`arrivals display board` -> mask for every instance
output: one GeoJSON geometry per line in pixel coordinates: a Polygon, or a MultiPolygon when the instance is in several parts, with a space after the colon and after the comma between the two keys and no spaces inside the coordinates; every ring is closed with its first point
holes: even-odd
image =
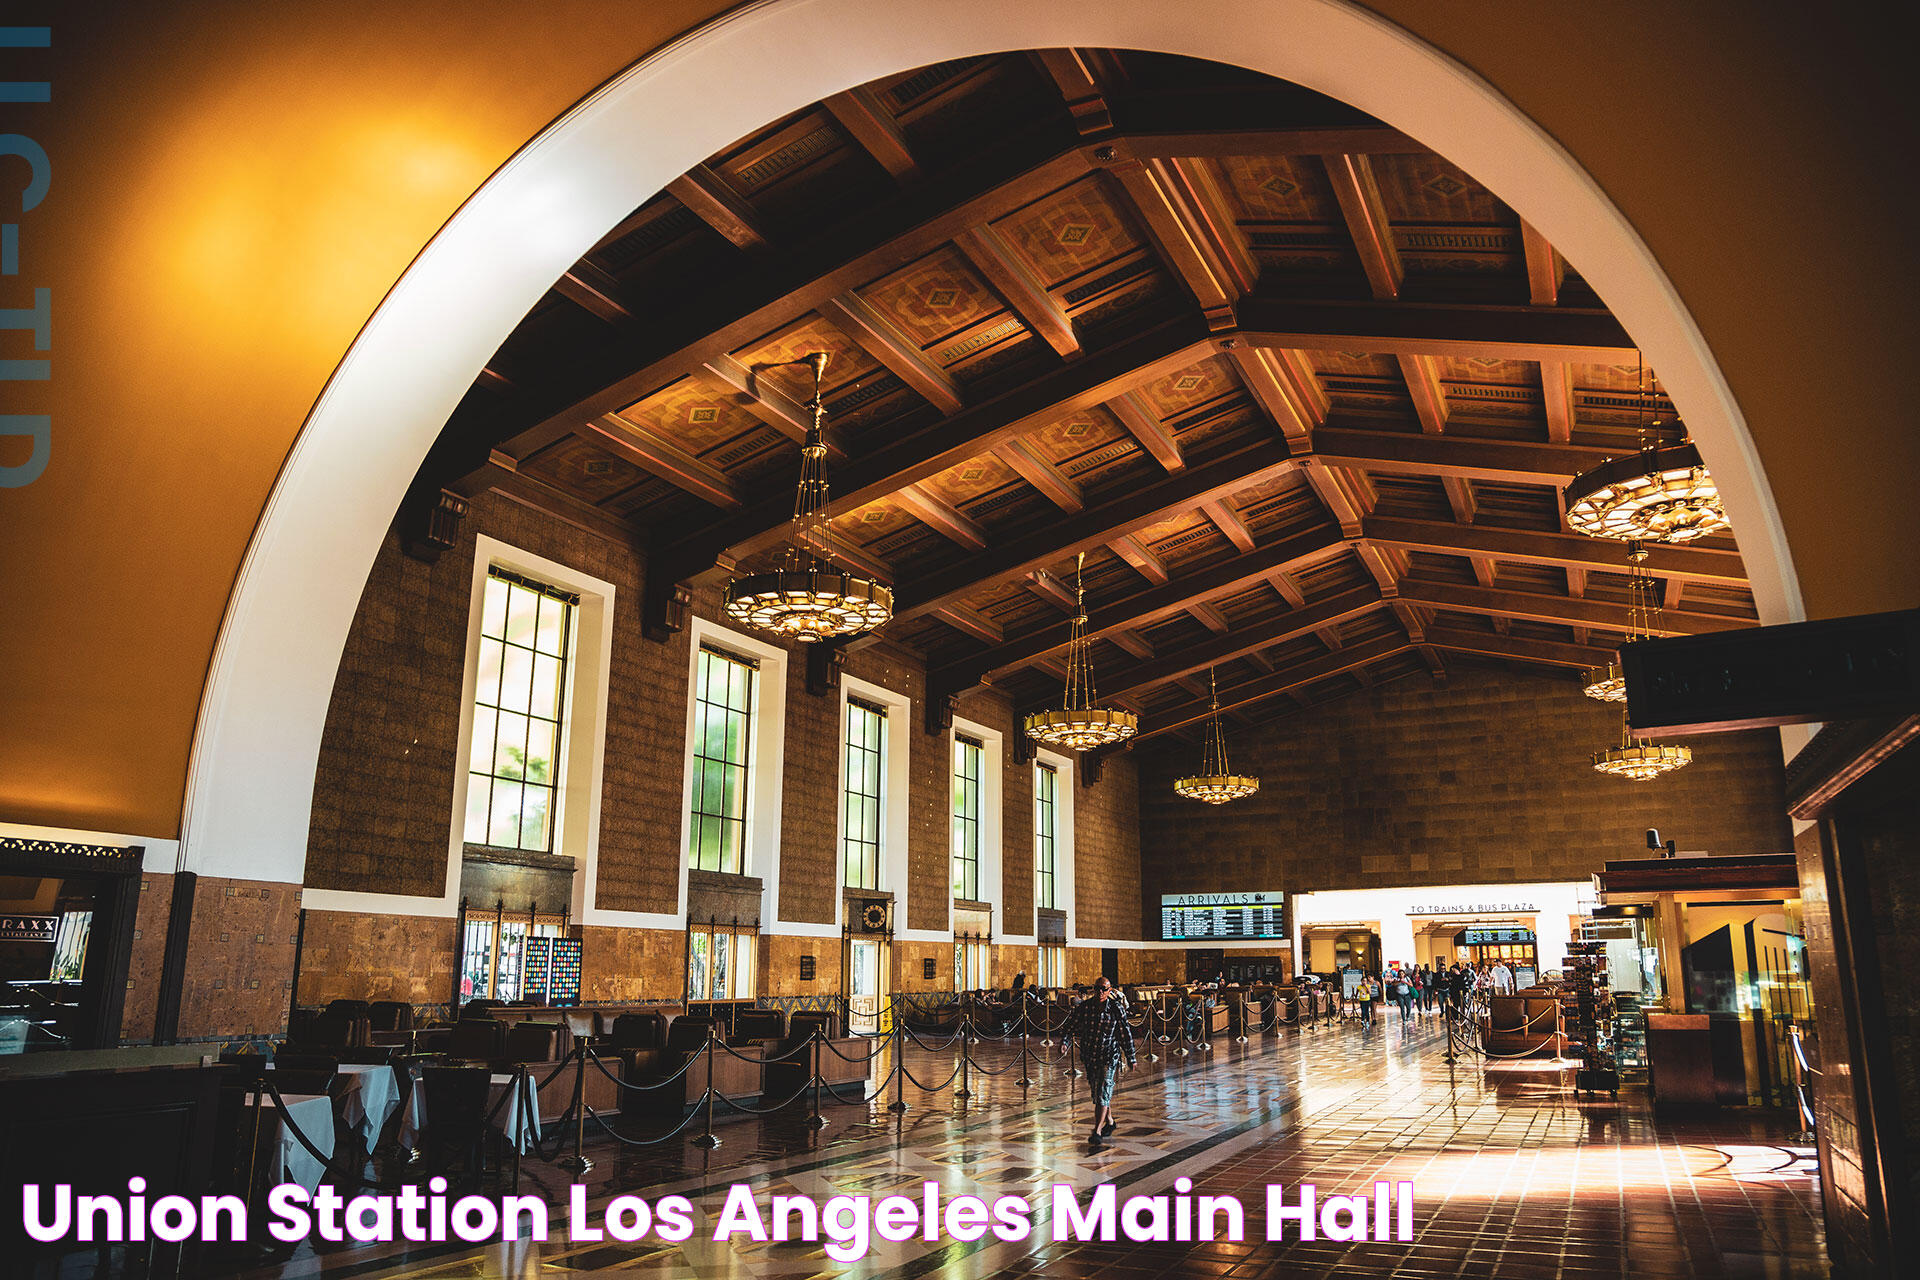
{"type": "Polygon", "coordinates": [[[1246,891],[1162,894],[1162,940],[1285,939],[1289,937],[1284,916],[1284,893],[1280,891],[1246,891]]]}

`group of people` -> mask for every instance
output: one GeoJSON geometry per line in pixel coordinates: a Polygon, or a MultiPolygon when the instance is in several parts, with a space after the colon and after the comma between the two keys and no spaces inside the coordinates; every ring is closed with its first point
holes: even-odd
{"type": "Polygon", "coordinates": [[[1364,1026],[1373,1024],[1375,1003],[1398,1003],[1403,1020],[1451,1005],[1455,1010],[1466,1009],[1473,1000],[1488,994],[1511,994],[1515,990],[1516,974],[1503,960],[1487,963],[1426,964],[1408,967],[1393,965],[1384,973],[1363,971],[1352,993],[1364,1026]]]}

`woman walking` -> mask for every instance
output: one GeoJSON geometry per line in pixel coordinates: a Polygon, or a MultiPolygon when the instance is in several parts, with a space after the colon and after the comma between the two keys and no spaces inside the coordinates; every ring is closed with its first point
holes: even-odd
{"type": "Polygon", "coordinates": [[[1127,1067],[1134,1067],[1137,1058],[1125,1000],[1115,989],[1110,979],[1103,975],[1096,982],[1092,995],[1074,1008],[1066,1029],[1074,1038],[1091,1088],[1094,1112],[1089,1144],[1098,1149],[1117,1126],[1112,1117],[1112,1100],[1118,1072],[1123,1059],[1127,1067]]]}

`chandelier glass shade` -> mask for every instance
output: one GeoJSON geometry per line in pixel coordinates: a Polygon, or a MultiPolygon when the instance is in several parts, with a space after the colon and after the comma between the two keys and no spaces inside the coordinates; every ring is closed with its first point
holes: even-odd
{"type": "Polygon", "coordinates": [[[1717,487],[1692,443],[1648,449],[1633,456],[1612,460],[1575,478],[1566,488],[1567,521],[1574,531],[1598,538],[1681,544],[1712,534],[1725,533],[1730,528],[1717,487]]]}
{"type": "Polygon", "coordinates": [[[1583,691],[1588,697],[1607,702],[1624,702],[1626,698],[1626,689],[1623,671],[1620,662],[1616,661],[1603,666],[1587,670],[1582,677],[1583,691]]]}
{"type": "Polygon", "coordinates": [[[1115,745],[1133,736],[1138,728],[1138,717],[1129,710],[1098,706],[1091,665],[1091,643],[1086,634],[1087,616],[1084,604],[1084,553],[1081,553],[1076,581],[1075,610],[1069,635],[1065,689],[1061,708],[1028,714],[1023,723],[1024,732],[1037,742],[1075,752],[1115,745]]]}
{"type": "Polygon", "coordinates": [[[1215,805],[1227,803],[1256,793],[1261,785],[1258,777],[1234,773],[1229,764],[1223,733],[1220,725],[1217,691],[1211,669],[1209,673],[1210,703],[1209,725],[1199,773],[1177,779],[1173,785],[1174,792],[1184,797],[1215,805]]]}
{"type": "Polygon", "coordinates": [[[1623,734],[1623,745],[1596,752],[1593,757],[1593,768],[1601,773],[1634,781],[1648,781],[1684,767],[1692,761],[1691,749],[1684,746],[1629,742],[1623,734]]]}
{"type": "Polygon", "coordinates": [[[814,375],[814,394],[809,407],[813,415],[802,445],[802,467],[788,547],[780,563],[770,570],[736,577],[728,585],[724,611],[732,621],[784,639],[807,643],[855,636],[874,630],[892,618],[892,589],[874,579],[834,566],[828,533],[829,493],[824,473],[824,406],[822,383],[828,355],[819,351],[792,363],[810,365],[814,375]]]}

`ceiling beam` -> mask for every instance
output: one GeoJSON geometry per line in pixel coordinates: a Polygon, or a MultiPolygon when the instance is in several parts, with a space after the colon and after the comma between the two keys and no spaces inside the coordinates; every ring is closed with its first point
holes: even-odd
{"type": "Polygon", "coordinates": [[[667,191],[697,217],[738,248],[757,253],[771,248],[771,242],[756,211],[707,165],[702,163],[667,185],[667,191]]]}
{"type": "Polygon", "coordinates": [[[1377,590],[1362,586],[1251,626],[1240,626],[1130,669],[1104,677],[1101,686],[1102,694],[1116,697],[1147,692],[1209,668],[1378,610],[1384,601],[1377,590]]]}
{"type": "Polygon", "coordinates": [[[1385,355],[1412,354],[1529,361],[1554,359],[1576,363],[1613,363],[1636,350],[1621,324],[1607,311],[1494,305],[1408,302],[1309,300],[1256,292],[1240,300],[1238,338],[1252,345],[1300,350],[1360,351],[1385,355]]]}
{"type": "Polygon", "coordinates": [[[1242,553],[1251,551],[1255,544],[1254,536],[1240,517],[1223,498],[1199,504],[1199,511],[1242,553]]]}
{"type": "Polygon", "coordinates": [[[825,99],[822,104],[865,151],[881,164],[897,182],[911,182],[919,176],[919,168],[895,119],[870,89],[860,86],[825,99]]]}
{"type": "MultiPolygon", "coordinates": [[[[1400,582],[1399,599],[1453,612],[1477,613],[1491,617],[1574,626],[1595,627],[1624,633],[1632,630],[1632,611],[1624,604],[1501,588],[1435,582],[1407,577],[1400,582]]],[[[1687,635],[1746,629],[1758,625],[1750,620],[1711,614],[1689,613],[1663,610],[1652,628],[1661,635],[1687,635]]]]}
{"type": "Polygon", "coordinates": [[[1026,440],[1015,439],[1006,442],[992,451],[995,456],[1062,511],[1077,512],[1084,509],[1085,501],[1081,487],[1051,462],[1041,457],[1026,440]]]}
{"type": "Polygon", "coordinates": [[[1374,298],[1388,300],[1399,297],[1403,281],[1403,269],[1367,155],[1344,154],[1322,158],[1325,168],[1374,298]]]}
{"type": "MultiPolygon", "coordinates": [[[[760,376],[761,370],[750,368],[731,355],[721,354],[707,363],[701,371],[704,376],[718,382],[736,395],[741,406],[793,442],[802,442],[812,418],[811,408],[789,396],[776,385],[760,376]]],[[[840,459],[846,456],[838,430],[829,423],[823,427],[823,438],[830,458],[840,459]]]]}
{"type": "Polygon", "coordinates": [[[1136,159],[1169,158],[1189,159],[1282,156],[1320,156],[1400,154],[1432,154],[1431,149],[1400,131],[1376,123],[1275,128],[1180,129],[1174,121],[1157,122],[1133,102],[1119,103],[1120,131],[1114,140],[1117,154],[1136,159]]]}
{"type": "Polygon", "coordinates": [[[895,587],[895,617],[902,619],[916,617],[950,601],[962,599],[1029,572],[1134,533],[1213,498],[1265,481],[1295,466],[1282,441],[1264,441],[1211,462],[1144,485],[1118,500],[1056,521],[1028,535],[990,549],[961,564],[895,587]]]}
{"type": "Polygon", "coordinates": [[[1214,331],[1234,327],[1234,305],[1254,287],[1258,273],[1218,190],[1200,167],[1179,159],[1125,160],[1108,168],[1146,229],[1162,262],[1184,284],[1214,331]]]}
{"type": "Polygon", "coordinates": [[[642,539],[642,531],[639,527],[573,495],[517,470],[516,460],[496,451],[486,466],[464,478],[456,492],[468,499],[490,490],[511,501],[624,548],[632,548],[642,539]]]}
{"type": "Polygon", "coordinates": [[[1209,603],[1199,603],[1188,606],[1187,613],[1214,634],[1224,634],[1232,629],[1230,623],[1224,614],[1216,605],[1209,603]]]}
{"type": "Polygon", "coordinates": [[[1463,524],[1472,524],[1477,516],[1477,501],[1469,478],[1456,475],[1441,476],[1443,488],[1456,522],[1463,524]]]}
{"type": "Polygon", "coordinates": [[[1444,434],[1449,418],[1449,407],[1445,390],[1440,379],[1437,358],[1431,355],[1403,354],[1397,358],[1424,432],[1433,435],[1444,434]]]}
{"type": "Polygon", "coordinates": [[[1170,574],[1162,560],[1136,537],[1129,535],[1113,539],[1107,544],[1109,549],[1153,584],[1162,584],[1169,580],[1170,574]]]}
{"type": "Polygon", "coordinates": [[[1112,114],[1093,63],[1091,51],[1071,48],[1051,48],[1036,51],[1035,59],[1053,81],[1066,105],[1078,132],[1083,136],[1099,135],[1112,129],[1112,114]]]}
{"type": "Polygon", "coordinates": [[[1018,253],[990,226],[965,229],[954,238],[954,245],[1022,323],[1063,358],[1076,357],[1082,349],[1070,316],[1018,253]]]}
{"type": "Polygon", "coordinates": [[[1143,636],[1131,629],[1122,628],[1106,632],[1103,638],[1138,659],[1149,660],[1155,656],[1155,650],[1152,644],[1143,636]]]}
{"type": "Polygon", "coordinates": [[[609,324],[619,325],[633,319],[633,314],[622,298],[623,289],[617,280],[589,262],[581,261],[569,269],[554,286],[556,292],[609,324]]]}
{"type": "Polygon", "coordinates": [[[1523,661],[1583,670],[1607,665],[1615,656],[1613,650],[1553,641],[1519,638],[1447,626],[1436,626],[1428,629],[1427,636],[1430,643],[1442,650],[1523,661]]]}
{"type": "Polygon", "coordinates": [[[734,486],[724,473],[647,429],[616,414],[608,414],[585,425],[583,435],[591,442],[606,448],[650,473],[705,501],[721,507],[737,507],[741,501],[734,486]]]}
{"type": "Polygon", "coordinates": [[[1550,307],[1558,304],[1560,290],[1564,280],[1566,264],[1541,233],[1523,218],[1521,222],[1522,241],[1529,286],[1530,301],[1535,306],[1550,307]]]}
{"type": "MultiPolygon", "coordinates": [[[[1395,655],[1416,646],[1405,636],[1396,634],[1357,644],[1220,690],[1220,711],[1226,714],[1395,655]]],[[[1131,740],[1130,746],[1205,721],[1211,712],[1203,700],[1155,715],[1131,740]]]]}
{"type": "Polygon", "coordinates": [[[1298,443],[1303,451],[1310,446],[1311,431],[1324,420],[1324,408],[1302,393],[1280,353],[1235,342],[1229,350],[1243,384],[1285,437],[1298,443]]]}
{"type": "MultiPolygon", "coordinates": [[[[1370,517],[1362,523],[1366,540],[1411,550],[1468,557],[1479,555],[1525,563],[1578,567],[1625,574],[1629,567],[1626,543],[1571,534],[1501,529],[1482,524],[1463,526],[1439,522],[1370,517]]],[[[1698,546],[1655,546],[1648,547],[1643,570],[1653,576],[1744,587],[1748,584],[1737,552],[1698,546]]]]}
{"type": "Polygon", "coordinates": [[[850,291],[823,302],[818,312],[877,362],[947,416],[957,413],[965,406],[958,384],[947,371],[926,358],[919,346],[856,292],[850,291]]]}
{"type": "MultiPolygon", "coordinates": [[[[1183,321],[1148,332],[1061,366],[1016,389],[915,432],[899,434],[834,469],[835,510],[851,510],[925,480],[1073,413],[1102,404],[1141,384],[1190,365],[1209,350],[1195,321],[1183,321]]],[[[735,516],[681,536],[667,548],[667,558],[660,567],[676,582],[703,570],[729,549],[741,556],[779,542],[791,517],[791,487],[781,486],[742,508],[735,516]]]]}
{"type": "MultiPolygon", "coordinates": [[[[1304,608],[1308,602],[1306,596],[1292,575],[1284,571],[1276,571],[1266,576],[1268,582],[1293,610],[1304,608]]],[[[1332,625],[1316,630],[1315,634],[1330,649],[1342,648],[1345,642],[1337,628],[1332,625]]],[[[1274,664],[1259,654],[1247,655],[1269,672],[1274,669],[1274,664]]]]}
{"type": "Polygon", "coordinates": [[[957,508],[926,489],[924,485],[908,485],[892,496],[905,510],[938,533],[968,550],[977,551],[985,548],[988,542],[985,532],[978,523],[957,508]]]}
{"type": "Polygon", "coordinates": [[[1559,488],[1574,477],[1612,456],[1604,450],[1575,446],[1473,438],[1456,435],[1441,437],[1406,432],[1370,431],[1325,426],[1314,433],[1314,464],[1343,466],[1376,473],[1452,477],[1559,488]]]}
{"type": "Polygon", "coordinates": [[[1570,442],[1574,417],[1574,404],[1570,368],[1566,363],[1552,360],[1541,360],[1540,371],[1545,412],[1548,426],[1549,442],[1562,443],[1570,442]]]}
{"type": "Polygon", "coordinates": [[[1300,459],[1305,480],[1314,491],[1324,508],[1347,538],[1359,537],[1362,521],[1372,511],[1374,496],[1364,477],[1342,466],[1325,464],[1309,455],[1300,459]]]}
{"type": "Polygon", "coordinates": [[[998,644],[1005,638],[1001,626],[979,611],[969,606],[958,604],[952,604],[935,611],[932,616],[975,638],[991,644],[998,644]]]}
{"type": "MultiPolygon", "coordinates": [[[[1181,613],[1194,604],[1215,601],[1255,586],[1273,573],[1305,569],[1345,554],[1348,545],[1330,533],[1313,532],[1263,546],[1255,551],[1116,600],[1099,602],[1088,623],[1088,635],[1097,638],[1117,629],[1149,626],[1181,613]]],[[[929,687],[962,693],[985,678],[994,678],[1066,649],[1070,625],[1063,620],[1010,639],[1002,646],[939,666],[929,675],[929,687]]]]}
{"type": "Polygon", "coordinates": [[[1176,472],[1184,466],[1184,460],[1171,432],[1166,429],[1158,415],[1135,390],[1129,390],[1107,403],[1106,407],[1135,440],[1165,471],[1176,472]]]}
{"type": "Polygon", "coordinates": [[[740,350],[815,310],[833,298],[867,284],[940,248],[966,229],[987,223],[1087,174],[1093,166],[1077,142],[1063,150],[1057,146],[1058,133],[1034,135],[914,185],[840,225],[742,265],[741,271],[674,310],[675,328],[646,342],[647,353],[636,359],[631,338],[589,355],[546,384],[507,399],[473,430],[495,430],[519,457],[605,412],[620,409],[692,373],[717,356],[740,350]]]}

